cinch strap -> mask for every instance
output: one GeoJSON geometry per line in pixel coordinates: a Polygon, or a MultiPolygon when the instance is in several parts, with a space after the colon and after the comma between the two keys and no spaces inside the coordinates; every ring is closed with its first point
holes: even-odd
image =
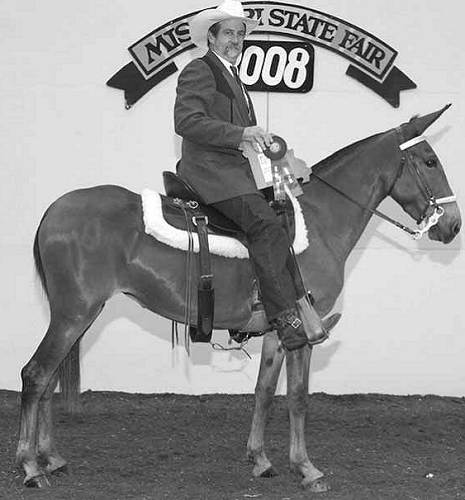
{"type": "Polygon", "coordinates": [[[427,137],[423,135],[421,135],[403,143],[399,145],[400,150],[404,151],[404,150],[409,148],[421,142],[426,141],[427,141],[427,137]]]}

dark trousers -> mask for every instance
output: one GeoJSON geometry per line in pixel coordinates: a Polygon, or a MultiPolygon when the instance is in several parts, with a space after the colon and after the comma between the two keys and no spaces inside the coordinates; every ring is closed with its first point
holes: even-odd
{"type": "Polygon", "coordinates": [[[275,211],[271,208],[262,193],[257,192],[210,204],[216,209],[234,222],[244,233],[247,239],[249,254],[260,285],[260,290],[265,311],[269,320],[275,319],[282,312],[296,306],[297,294],[303,295],[297,291],[294,262],[289,249],[290,244],[288,235],[275,211]]]}

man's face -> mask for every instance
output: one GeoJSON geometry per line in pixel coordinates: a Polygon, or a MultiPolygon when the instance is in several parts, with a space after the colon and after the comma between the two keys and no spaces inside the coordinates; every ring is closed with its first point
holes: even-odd
{"type": "Polygon", "coordinates": [[[241,20],[233,19],[219,22],[219,28],[216,38],[210,31],[208,34],[208,39],[212,50],[232,64],[235,64],[242,51],[244,38],[246,32],[244,23],[241,20]]]}

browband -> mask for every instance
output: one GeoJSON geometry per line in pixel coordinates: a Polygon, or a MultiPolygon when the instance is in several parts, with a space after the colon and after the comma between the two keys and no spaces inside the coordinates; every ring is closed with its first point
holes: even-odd
{"type": "Polygon", "coordinates": [[[404,150],[409,148],[419,143],[427,140],[427,137],[423,135],[419,136],[418,136],[399,145],[400,150],[404,151],[404,150]]]}

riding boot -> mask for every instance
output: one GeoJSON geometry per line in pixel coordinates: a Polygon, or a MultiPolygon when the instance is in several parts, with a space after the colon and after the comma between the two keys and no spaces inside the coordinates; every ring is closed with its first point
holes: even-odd
{"type": "Polygon", "coordinates": [[[341,313],[336,313],[332,315],[324,320],[322,320],[314,308],[309,296],[306,295],[297,300],[297,310],[302,321],[304,330],[308,338],[308,343],[311,345],[316,345],[323,342],[329,338],[329,333],[331,330],[337,323],[341,317],[341,313]]]}
{"type": "Polygon", "coordinates": [[[290,308],[290,309],[283,311],[274,319],[270,323],[277,331],[278,337],[285,349],[292,351],[304,347],[308,342],[308,338],[303,326],[303,322],[300,318],[296,308],[290,308]]]}

